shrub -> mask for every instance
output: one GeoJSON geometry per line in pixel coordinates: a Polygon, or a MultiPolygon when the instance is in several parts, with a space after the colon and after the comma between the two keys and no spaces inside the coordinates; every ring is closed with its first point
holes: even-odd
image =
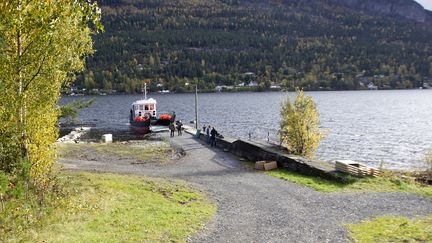
{"type": "Polygon", "coordinates": [[[427,165],[426,175],[429,180],[432,180],[432,150],[427,152],[425,157],[425,161],[427,165]]]}
{"type": "Polygon", "coordinates": [[[315,152],[318,147],[321,140],[324,136],[324,134],[320,132],[319,127],[320,124],[319,115],[314,102],[311,97],[305,97],[303,90],[297,90],[297,96],[293,104],[289,98],[282,104],[281,111],[281,115],[282,117],[280,127],[280,136],[282,144],[293,154],[304,156],[310,159],[314,157],[315,152]]]}

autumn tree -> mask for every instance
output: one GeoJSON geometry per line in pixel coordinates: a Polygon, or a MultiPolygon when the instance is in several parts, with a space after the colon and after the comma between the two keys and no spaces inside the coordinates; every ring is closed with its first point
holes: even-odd
{"type": "Polygon", "coordinates": [[[100,24],[100,12],[95,2],[84,0],[47,0],[43,1],[21,0],[0,2],[0,170],[11,173],[18,162],[27,161],[31,164],[30,172],[31,178],[37,183],[45,183],[52,168],[56,157],[56,152],[53,145],[58,135],[57,122],[59,112],[56,105],[60,97],[60,87],[68,82],[74,72],[83,70],[85,57],[92,53],[92,42],[91,35],[102,28],[100,24]]]}
{"type": "Polygon", "coordinates": [[[287,100],[281,105],[280,136],[282,143],[291,153],[307,157],[307,158],[312,159],[316,150],[318,147],[320,142],[324,135],[319,129],[320,122],[319,118],[319,114],[316,108],[316,105],[310,96],[306,97],[302,90],[297,90],[297,95],[293,104],[288,96],[287,100]]]}

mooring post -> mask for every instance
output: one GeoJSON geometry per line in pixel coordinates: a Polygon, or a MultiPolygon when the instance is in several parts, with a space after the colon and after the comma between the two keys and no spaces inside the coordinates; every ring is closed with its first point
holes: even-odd
{"type": "Polygon", "coordinates": [[[251,132],[249,130],[249,140],[251,140],[251,132]]]}

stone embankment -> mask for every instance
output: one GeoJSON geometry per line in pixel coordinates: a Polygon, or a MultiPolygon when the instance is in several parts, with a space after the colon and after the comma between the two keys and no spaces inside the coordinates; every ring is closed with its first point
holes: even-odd
{"type": "MultiPolygon", "coordinates": [[[[254,140],[248,140],[236,139],[228,137],[216,138],[216,146],[235,155],[251,161],[259,161],[263,160],[274,161],[278,162],[278,167],[297,172],[304,175],[317,176],[324,178],[335,180],[343,181],[345,177],[341,176],[342,175],[336,171],[334,164],[317,160],[313,161],[306,159],[306,158],[290,154],[284,149],[277,145],[265,142],[254,140]]],[[[185,131],[197,137],[197,130],[189,126],[185,126],[185,131]]],[[[199,139],[207,141],[206,133],[200,132],[199,139]]]]}
{"type": "Polygon", "coordinates": [[[79,127],[75,128],[68,134],[62,137],[57,140],[57,143],[79,143],[80,138],[84,135],[89,132],[91,128],[89,127],[79,127]]]}

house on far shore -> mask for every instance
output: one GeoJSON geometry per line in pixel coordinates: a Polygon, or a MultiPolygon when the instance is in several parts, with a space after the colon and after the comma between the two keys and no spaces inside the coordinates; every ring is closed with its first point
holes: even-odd
{"type": "Polygon", "coordinates": [[[270,88],[271,89],[281,89],[281,86],[278,84],[274,82],[272,82],[270,88]]]}
{"type": "Polygon", "coordinates": [[[224,90],[233,90],[234,88],[234,86],[229,86],[223,85],[219,86],[221,85],[215,87],[215,89],[216,92],[222,92],[224,90]]]}
{"type": "Polygon", "coordinates": [[[378,90],[378,86],[374,85],[374,83],[372,82],[370,82],[367,87],[368,87],[368,90],[378,90]]]}
{"type": "Polygon", "coordinates": [[[252,81],[246,86],[253,87],[257,87],[258,85],[258,83],[254,81],[252,81]]]}

